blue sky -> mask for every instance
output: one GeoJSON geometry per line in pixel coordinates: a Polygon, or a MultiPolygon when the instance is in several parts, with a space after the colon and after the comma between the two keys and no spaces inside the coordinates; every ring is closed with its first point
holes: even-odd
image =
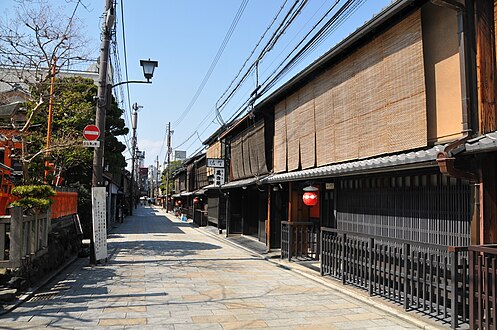
{"type": "MultiPolygon", "coordinates": [[[[185,114],[221,45],[243,0],[166,0],[128,1],[118,0],[117,15],[117,40],[124,81],[124,55],[122,29],[121,8],[124,8],[124,18],[128,75],[129,80],[144,80],[139,60],[148,58],[160,61],[151,84],[129,84],[130,104],[137,103],[143,106],[138,115],[138,148],[146,152],[145,166],[154,163],[157,156],[161,165],[165,157],[165,130],[168,122],[172,122],[172,148],[185,151],[190,155],[201,147],[201,142],[210,136],[219,126],[214,114],[215,104],[229,85],[272,20],[285,0],[249,0],[227,45],[203,90],[189,112],[185,114]]],[[[310,28],[336,0],[309,0],[302,13],[259,65],[259,78],[262,82],[269,75],[310,28]]],[[[280,81],[279,85],[288,80],[392,2],[391,0],[365,0],[361,7],[295,68],[280,81]]],[[[86,7],[78,6],[77,15],[83,23],[90,39],[89,48],[96,59],[99,55],[101,18],[104,6],[104,0],[81,0],[86,7]]],[[[229,119],[249,96],[255,85],[255,75],[251,74],[240,90],[221,112],[223,120],[229,119]]],[[[74,9],[76,0],[49,0],[68,14],[74,9]]],[[[11,16],[16,0],[1,0],[0,12],[11,16]]],[[[126,110],[126,121],[131,127],[127,97],[122,105],[126,110]]],[[[287,12],[294,0],[288,0],[282,12],[287,12]]],[[[276,22],[281,22],[281,14],[276,22]]],[[[267,35],[272,35],[273,27],[267,35]]]]}

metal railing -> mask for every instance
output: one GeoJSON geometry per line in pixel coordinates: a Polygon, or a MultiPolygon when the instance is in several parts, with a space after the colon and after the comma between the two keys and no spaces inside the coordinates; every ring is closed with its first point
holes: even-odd
{"type": "Polygon", "coordinates": [[[370,295],[377,295],[402,304],[405,310],[416,310],[437,319],[451,324],[452,328],[457,328],[460,323],[467,323],[469,319],[469,272],[466,247],[447,247],[368,235],[327,228],[321,228],[321,275],[327,275],[341,280],[343,284],[349,284],[367,290],[370,295]]]}
{"type": "Polygon", "coordinates": [[[291,260],[294,258],[308,260],[318,260],[319,256],[319,231],[316,225],[311,222],[295,222],[281,221],[281,258],[291,260]]]}
{"type": "Polygon", "coordinates": [[[470,277],[471,279],[469,289],[470,295],[469,299],[470,329],[497,329],[497,245],[484,245],[482,246],[469,246],[469,253],[470,277]]]}

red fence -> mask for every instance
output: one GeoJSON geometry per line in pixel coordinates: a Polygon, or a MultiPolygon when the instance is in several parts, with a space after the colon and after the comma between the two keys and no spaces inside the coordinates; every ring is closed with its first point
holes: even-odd
{"type": "Polygon", "coordinates": [[[64,216],[71,215],[77,213],[78,196],[77,192],[65,192],[57,191],[56,195],[51,198],[55,201],[52,205],[52,219],[56,219],[64,216]]]}

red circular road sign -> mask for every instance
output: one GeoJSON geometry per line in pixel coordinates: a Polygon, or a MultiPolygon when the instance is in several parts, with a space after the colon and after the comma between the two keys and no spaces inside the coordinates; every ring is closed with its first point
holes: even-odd
{"type": "Polygon", "coordinates": [[[98,139],[100,135],[100,131],[98,127],[94,125],[88,125],[84,128],[83,133],[84,138],[91,141],[96,140],[98,139]]]}

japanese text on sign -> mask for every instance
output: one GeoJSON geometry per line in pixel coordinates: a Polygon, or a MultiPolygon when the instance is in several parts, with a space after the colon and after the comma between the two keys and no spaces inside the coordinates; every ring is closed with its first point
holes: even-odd
{"type": "Polygon", "coordinates": [[[207,158],[207,167],[222,168],[224,168],[224,159],[207,158]]]}
{"type": "Polygon", "coordinates": [[[221,186],[225,181],[225,172],[224,168],[217,168],[215,169],[214,178],[214,186],[221,186]]]}
{"type": "Polygon", "coordinates": [[[96,260],[101,260],[107,258],[107,241],[106,218],[106,187],[92,187],[92,210],[93,232],[93,237],[95,252],[96,260]]]}

